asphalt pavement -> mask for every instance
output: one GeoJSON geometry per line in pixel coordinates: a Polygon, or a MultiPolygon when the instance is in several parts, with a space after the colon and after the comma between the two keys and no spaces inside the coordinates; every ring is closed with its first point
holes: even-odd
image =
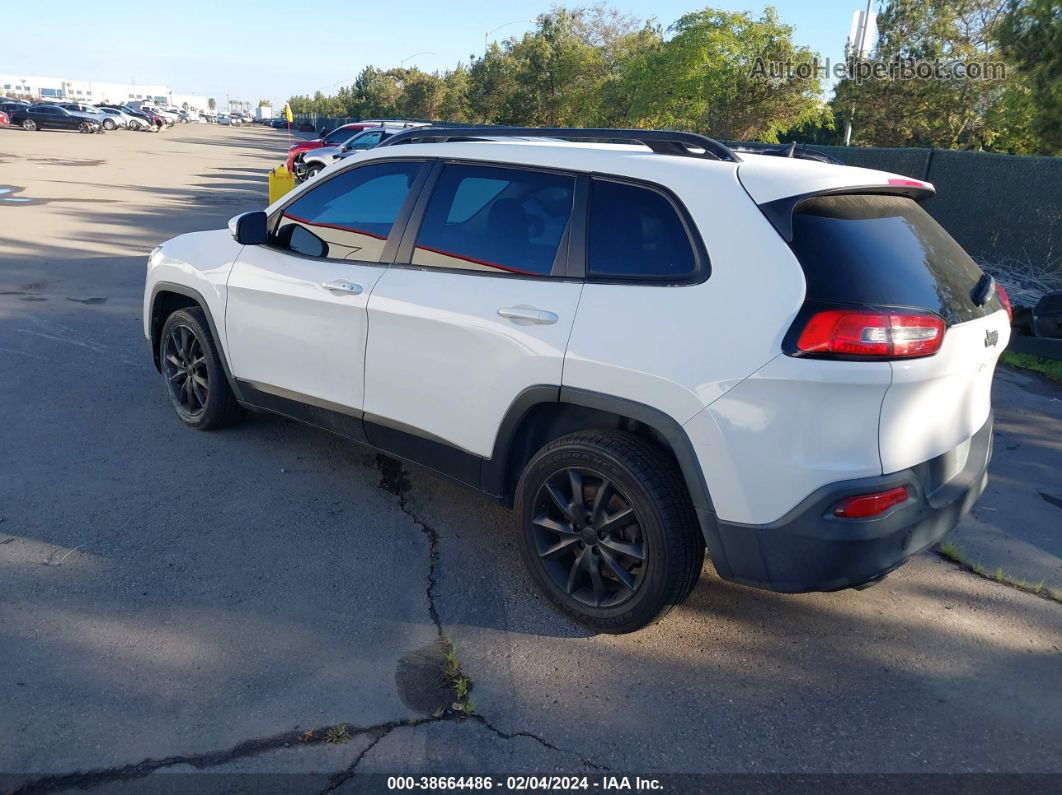
{"type": "MultiPolygon", "coordinates": [[[[180,773],[316,773],[341,792],[366,773],[643,772],[1062,772],[1062,603],[973,574],[931,552],[920,556],[870,590],[808,595],[775,595],[720,581],[708,563],[691,600],[654,626],[627,636],[594,636],[561,616],[533,589],[520,564],[507,511],[416,468],[402,466],[326,433],[264,415],[215,434],[187,431],[173,415],[141,331],[145,255],[156,244],[181,232],[222,227],[230,216],[266,205],[266,171],[281,161],[287,136],[271,129],[181,125],[161,134],[0,131],[0,772],[33,789],[93,786],[134,788],[180,773]],[[450,642],[472,687],[473,716],[457,716],[435,672],[441,642],[450,642]]],[[[996,381],[997,438],[991,489],[952,539],[967,557],[1012,577],[1062,589],[1062,389],[1035,376],[1004,370],[996,381]]]]}

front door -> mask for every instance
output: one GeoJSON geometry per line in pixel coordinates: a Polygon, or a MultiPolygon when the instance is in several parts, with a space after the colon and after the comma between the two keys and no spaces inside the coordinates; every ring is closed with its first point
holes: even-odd
{"type": "Polygon", "coordinates": [[[424,165],[423,161],[406,160],[369,164],[342,172],[302,192],[279,212],[267,244],[244,247],[230,273],[225,324],[229,356],[234,373],[250,402],[262,405],[261,394],[348,415],[360,416],[363,399],[363,369],[367,327],[366,304],[397,243],[387,245],[399,216],[424,165]]]}

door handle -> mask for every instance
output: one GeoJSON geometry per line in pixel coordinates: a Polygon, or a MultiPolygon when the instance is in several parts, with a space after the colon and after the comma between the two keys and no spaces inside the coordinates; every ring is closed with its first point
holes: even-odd
{"type": "Polygon", "coordinates": [[[526,305],[517,305],[519,306],[503,307],[498,309],[498,315],[508,319],[519,325],[528,325],[533,324],[548,325],[556,323],[559,318],[556,313],[526,305]]]}
{"type": "Polygon", "coordinates": [[[340,279],[322,283],[323,288],[331,292],[341,294],[358,295],[362,293],[364,289],[362,285],[345,280],[340,279]]]}

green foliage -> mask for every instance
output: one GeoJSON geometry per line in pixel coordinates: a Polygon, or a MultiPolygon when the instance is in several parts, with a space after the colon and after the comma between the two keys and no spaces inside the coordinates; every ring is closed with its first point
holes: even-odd
{"type": "Polygon", "coordinates": [[[654,20],[642,20],[602,4],[571,9],[556,7],[538,17],[534,31],[490,45],[484,54],[446,72],[429,74],[416,69],[381,69],[369,66],[334,96],[291,97],[292,112],[361,118],[392,117],[539,126],[671,126],[703,132],[725,138],[776,140],[780,133],[803,124],[832,124],[821,97],[821,80],[763,80],[748,74],[756,57],[807,62],[816,54],[793,43],[791,28],[780,24],[772,8],[758,18],[708,9],[685,16],[670,28],[670,39],[654,20]]]}
{"type": "Polygon", "coordinates": [[[853,120],[853,144],[982,149],[1023,153],[1051,153],[1059,150],[1059,142],[1050,143],[1050,129],[1062,130],[1062,91],[1057,86],[1062,60],[1057,0],[1011,0],[1010,6],[999,0],[890,0],[878,18],[879,35],[874,54],[875,61],[902,59],[1003,63],[1007,70],[1004,79],[873,79],[860,83],[846,78],[837,85],[832,105],[836,118],[853,120]],[[1040,46],[1053,36],[1057,45],[1053,53],[1040,46]],[[1049,5],[1056,9],[1053,21],[1044,9],[1049,5]],[[1052,87],[1058,104],[1050,106],[1052,87]],[[1056,77],[1052,83],[1052,58],[1056,77]]]}
{"type": "Polygon", "coordinates": [[[1027,145],[1029,150],[1047,154],[1062,154],[1062,11],[1057,0],[1011,0],[994,33],[1002,52],[1017,69],[1028,85],[1026,99],[1023,109],[1032,141],[1027,145]]]}
{"type": "Polygon", "coordinates": [[[271,107],[272,105],[271,100],[265,99],[260,99],[258,103],[258,107],[271,107]]]}
{"type": "Polygon", "coordinates": [[[208,108],[212,111],[216,109],[217,103],[215,98],[212,97],[208,99],[208,108]]]}

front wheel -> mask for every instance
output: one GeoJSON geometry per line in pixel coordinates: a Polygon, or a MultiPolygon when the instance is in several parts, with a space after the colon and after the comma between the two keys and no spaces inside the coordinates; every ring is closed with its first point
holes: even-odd
{"type": "Polygon", "coordinates": [[[36,122],[31,119],[26,118],[22,123],[23,130],[30,131],[34,131],[38,129],[36,122]]]}
{"type": "Polygon", "coordinates": [[[114,121],[110,119],[104,119],[103,126],[106,130],[110,131],[115,129],[116,125],[114,121]]]}
{"type": "Polygon", "coordinates": [[[697,581],[703,564],[704,544],[682,476],[673,460],[654,444],[633,434],[611,430],[577,432],[548,444],[532,457],[521,477],[514,502],[521,555],[534,581],[552,602],[571,618],[607,634],[629,632],[651,623],[687,597],[697,581]]]}
{"type": "Polygon", "coordinates": [[[95,128],[93,124],[89,122],[85,121],[80,123],[78,127],[79,132],[86,134],[95,132],[95,128]]]}
{"type": "Polygon", "coordinates": [[[212,430],[232,424],[240,419],[243,413],[229,385],[221,360],[202,310],[197,307],[177,310],[165,321],[159,343],[159,359],[171,404],[176,414],[187,425],[198,430],[212,430]]]}
{"type": "Polygon", "coordinates": [[[314,163],[307,168],[305,172],[305,180],[309,180],[317,176],[318,173],[323,170],[324,166],[320,164],[314,163]]]}

